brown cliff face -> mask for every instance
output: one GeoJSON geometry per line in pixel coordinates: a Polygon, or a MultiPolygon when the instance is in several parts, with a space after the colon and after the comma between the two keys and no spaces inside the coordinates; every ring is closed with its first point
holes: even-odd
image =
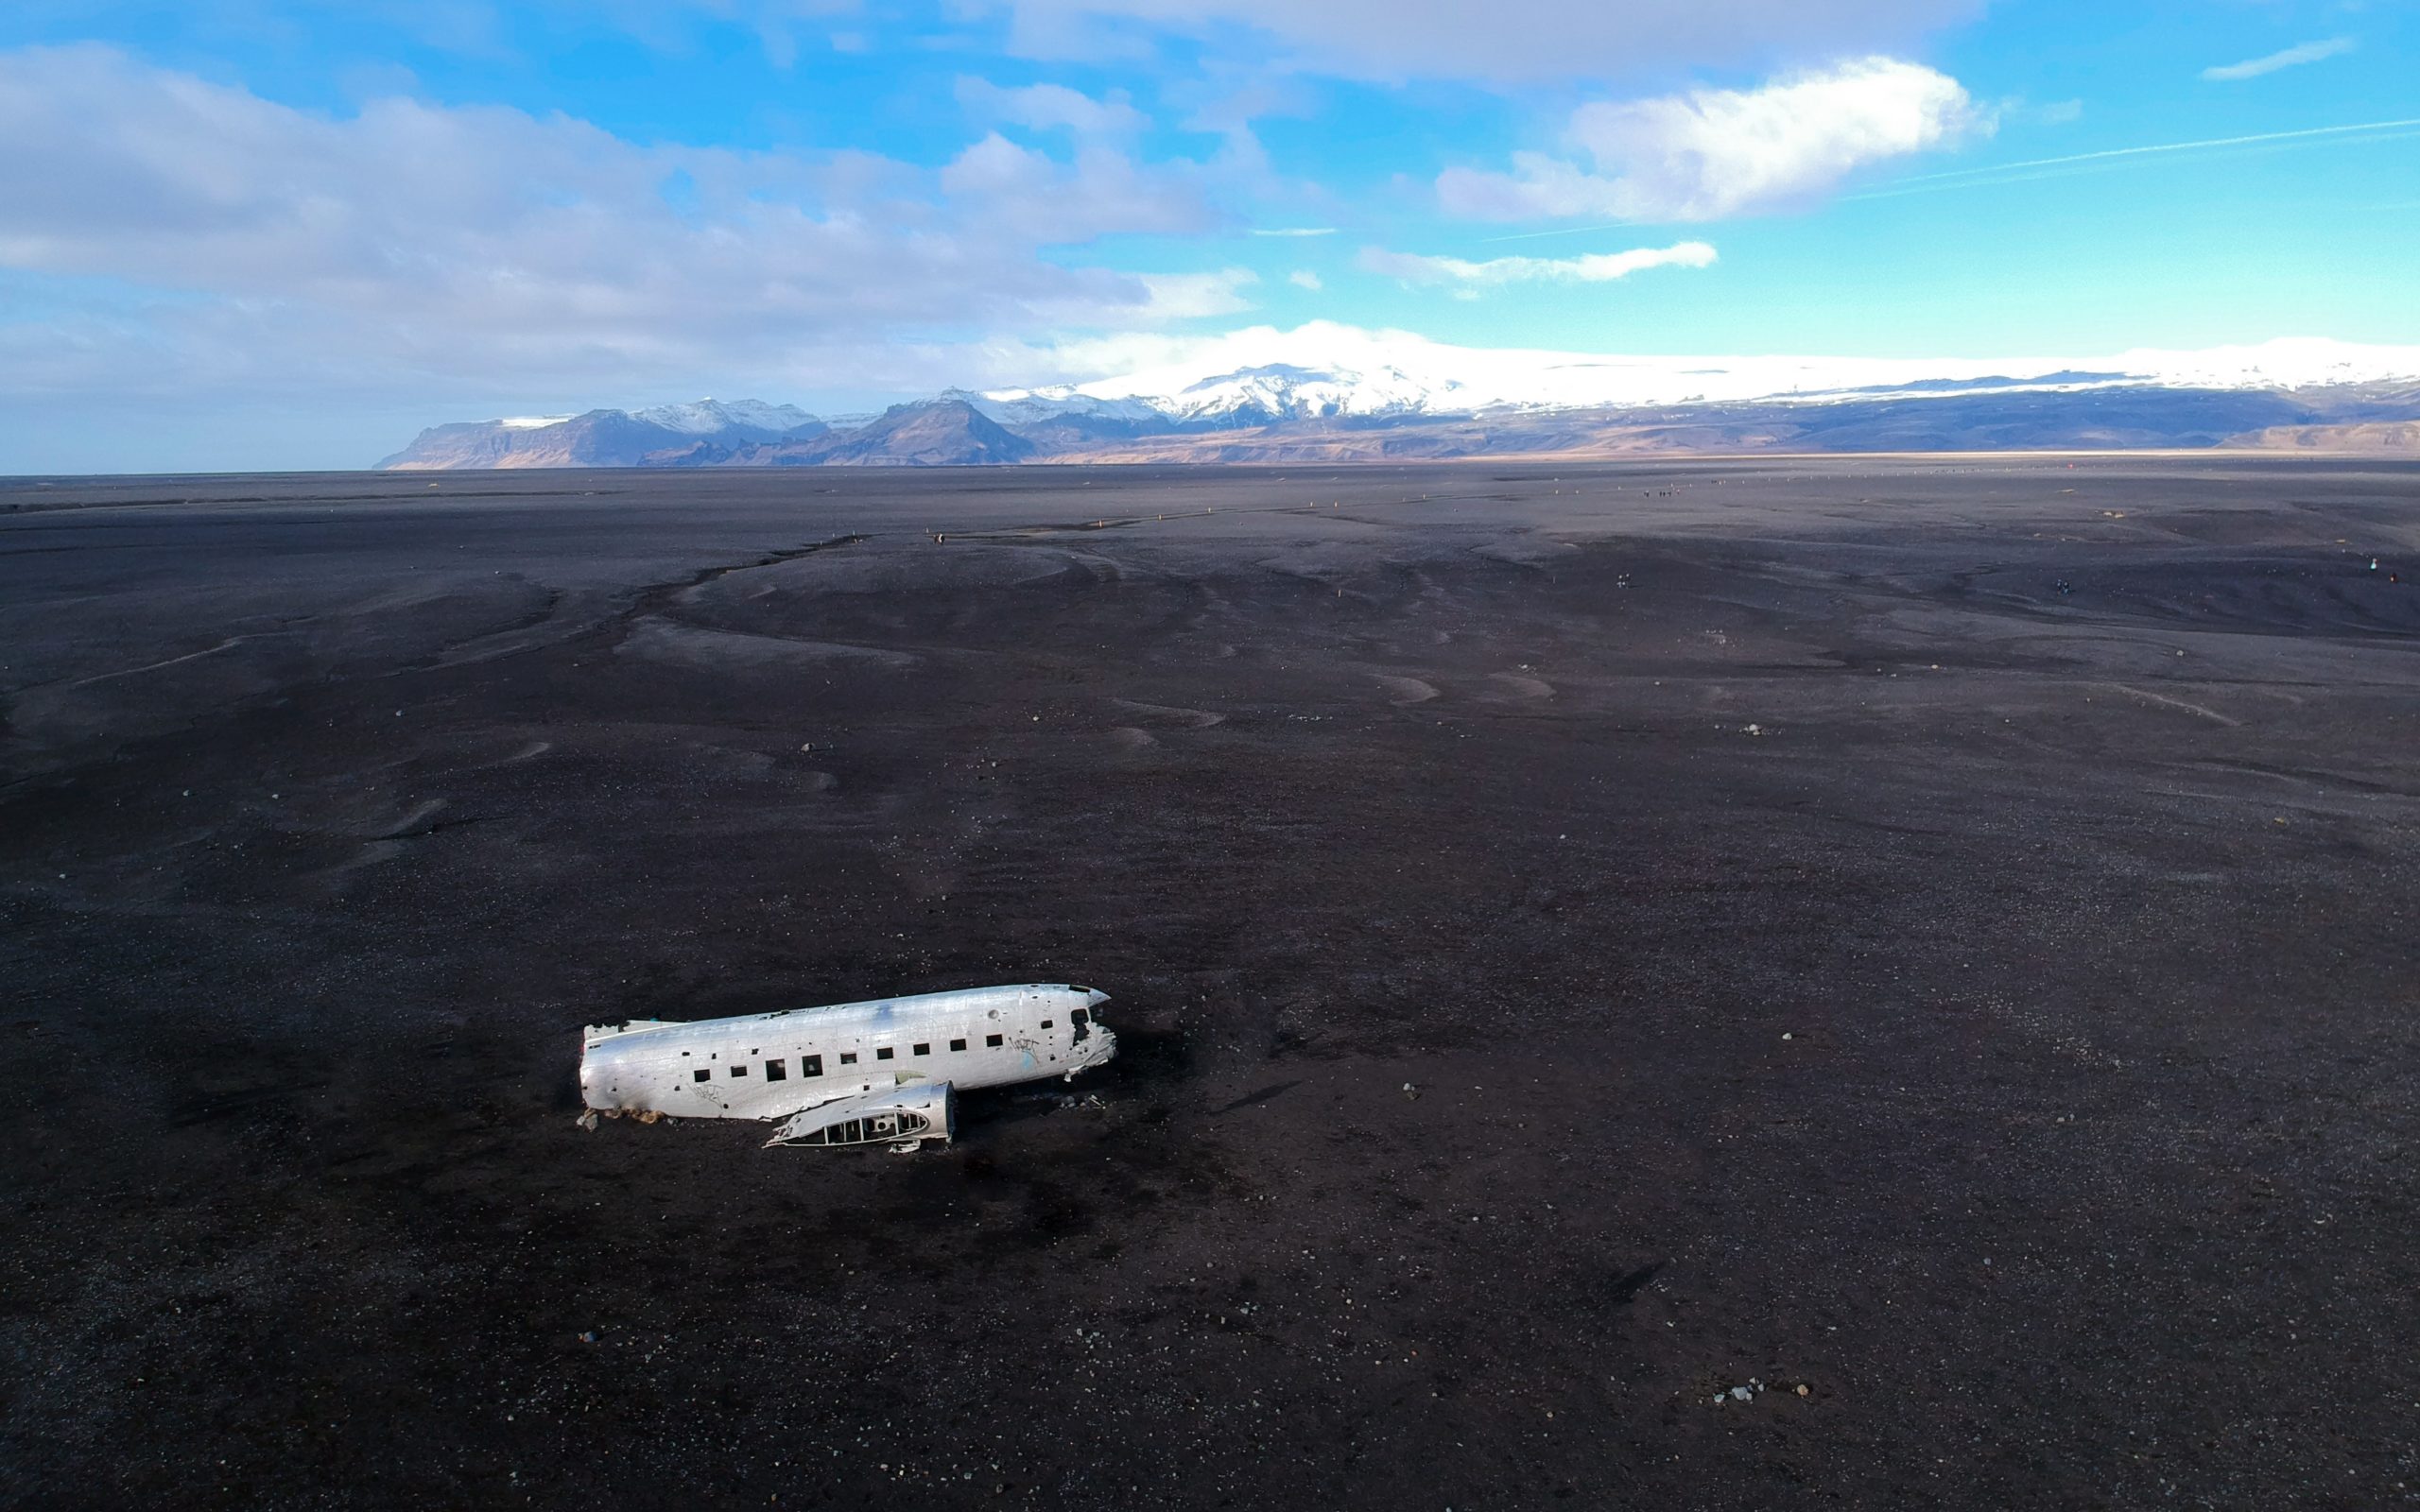
{"type": "Polygon", "coordinates": [[[2344,452],[2398,455],[2420,455],[2420,421],[2405,421],[2273,427],[2230,438],[2229,446],[2273,450],[2344,452]]]}
{"type": "Polygon", "coordinates": [[[618,410],[597,410],[548,426],[514,427],[496,421],[444,425],[426,430],[409,447],[378,464],[382,470],[514,469],[558,467],[747,467],[831,465],[900,466],[996,465],[1028,460],[1043,449],[983,416],[969,404],[954,400],[895,407],[864,427],[837,432],[818,421],[774,436],[739,429],[701,436],[655,424],[618,410]]]}
{"type": "Polygon", "coordinates": [[[737,426],[704,435],[658,423],[621,410],[597,409],[548,425],[531,425],[492,421],[447,424],[425,430],[407,447],[377,464],[382,471],[711,465],[728,458],[735,450],[779,438],[782,442],[821,435],[829,427],[812,421],[779,434],[760,427],[737,426]]]}
{"type": "Polygon", "coordinates": [[[1038,454],[1035,444],[991,421],[963,401],[897,406],[868,426],[822,438],[818,460],[827,464],[934,466],[999,464],[1025,461],[1038,454]]]}
{"type": "Polygon", "coordinates": [[[682,456],[662,458],[663,465],[700,465],[751,467],[821,466],[963,466],[1010,464],[1032,459],[1044,452],[1031,441],[994,422],[963,401],[896,406],[867,425],[848,431],[828,431],[816,437],[737,446],[717,454],[700,447],[682,456]]]}
{"type": "Polygon", "coordinates": [[[610,467],[640,465],[648,453],[690,444],[695,438],[670,428],[642,421],[620,410],[594,410],[549,426],[513,426],[496,421],[441,425],[424,432],[407,448],[377,464],[381,470],[441,470],[488,468],[610,467]]]}

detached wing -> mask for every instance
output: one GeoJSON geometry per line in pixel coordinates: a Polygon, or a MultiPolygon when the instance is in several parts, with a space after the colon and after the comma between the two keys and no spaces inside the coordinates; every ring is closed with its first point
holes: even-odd
{"type": "Polygon", "coordinates": [[[930,1138],[947,1143],[954,1135],[954,1094],[950,1082],[921,1082],[847,1095],[798,1111],[777,1125],[766,1144],[823,1146],[875,1143],[911,1146],[930,1138]]]}

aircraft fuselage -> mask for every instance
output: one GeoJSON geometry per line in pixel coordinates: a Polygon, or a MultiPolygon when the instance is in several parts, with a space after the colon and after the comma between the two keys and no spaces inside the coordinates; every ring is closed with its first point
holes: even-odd
{"type": "Polygon", "coordinates": [[[1106,993],[1062,983],[945,991],[700,1022],[634,1021],[585,1029],[579,1076],[583,1105],[592,1114],[781,1120],[843,1098],[855,1102],[919,1084],[964,1090],[1073,1074],[1115,1057],[1115,1037],[1093,1019],[1106,993]]]}

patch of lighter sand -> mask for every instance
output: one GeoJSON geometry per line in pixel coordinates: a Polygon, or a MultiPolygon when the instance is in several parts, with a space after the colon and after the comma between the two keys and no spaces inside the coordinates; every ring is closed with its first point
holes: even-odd
{"type": "Polygon", "coordinates": [[[915,670],[922,660],[913,654],[879,647],[714,629],[649,618],[634,628],[619,649],[622,654],[708,669],[818,665],[850,663],[897,672],[915,670]]]}
{"type": "Polygon", "coordinates": [[[1440,691],[1432,684],[1421,679],[1395,675],[1375,675],[1375,679],[1392,696],[1390,701],[1399,707],[1413,705],[1440,697],[1440,691]]]}
{"type": "Polygon", "coordinates": [[[376,840],[391,840],[406,837],[421,830],[450,806],[447,799],[440,798],[424,800],[412,807],[402,817],[384,827],[372,838],[376,840]]]}
{"type": "Polygon", "coordinates": [[[134,667],[96,674],[73,680],[62,685],[68,688],[78,688],[172,667],[231,649],[252,638],[248,635],[230,636],[212,646],[134,667]]]}
{"type": "Polygon", "coordinates": [[[1488,675],[1491,680],[1505,690],[1525,698],[1543,699],[1555,697],[1557,691],[1554,685],[1545,679],[1524,674],[1500,672],[1488,675]]]}
{"type": "Polygon", "coordinates": [[[1197,729],[1210,728],[1225,722],[1227,716],[1222,713],[1186,707],[1161,705],[1122,698],[1111,698],[1110,702],[1119,708],[1138,713],[1161,717],[1197,729]]]}
{"type": "Polygon", "coordinates": [[[1474,555],[1512,565],[1530,568],[1541,568],[1555,560],[1567,557],[1579,549],[1574,543],[1529,531],[1522,530],[1471,549],[1474,555]]]}
{"type": "Polygon", "coordinates": [[[2102,686],[2145,701],[2188,713],[2229,728],[2240,728],[2242,722],[2204,706],[2180,698],[2116,683],[2103,683],[2102,686]]]}

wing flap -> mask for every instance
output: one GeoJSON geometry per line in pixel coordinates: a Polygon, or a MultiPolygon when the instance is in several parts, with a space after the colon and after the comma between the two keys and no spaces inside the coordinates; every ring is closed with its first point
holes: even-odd
{"type": "Polygon", "coordinates": [[[776,1125],[765,1145],[824,1146],[878,1143],[911,1149],[926,1139],[949,1143],[954,1134],[954,1094],[950,1082],[913,1083],[838,1097],[795,1112],[776,1125]]]}

